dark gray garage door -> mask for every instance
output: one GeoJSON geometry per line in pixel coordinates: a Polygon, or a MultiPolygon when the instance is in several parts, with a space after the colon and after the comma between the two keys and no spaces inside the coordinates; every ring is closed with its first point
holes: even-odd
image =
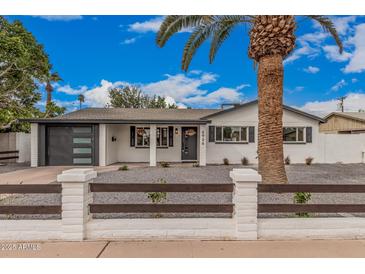
{"type": "Polygon", "coordinates": [[[47,126],[47,165],[94,165],[94,150],[95,148],[94,127],[90,125],[85,126],[47,126]]]}

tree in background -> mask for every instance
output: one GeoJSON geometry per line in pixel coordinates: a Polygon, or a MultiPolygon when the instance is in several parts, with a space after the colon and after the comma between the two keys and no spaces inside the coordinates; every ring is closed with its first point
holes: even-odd
{"type": "Polygon", "coordinates": [[[86,102],[85,101],[85,96],[83,94],[79,94],[81,95],[78,95],[79,107],[80,110],[82,107],[82,103],[86,102]]]}
{"type": "Polygon", "coordinates": [[[167,104],[165,98],[165,97],[155,95],[151,97],[143,93],[139,87],[133,86],[126,86],[122,88],[114,88],[109,91],[110,103],[110,107],[121,108],[177,108],[176,104],[167,104]]]}
{"type": "Polygon", "coordinates": [[[59,106],[55,103],[51,101],[51,102],[46,104],[45,111],[45,112],[40,114],[39,116],[45,118],[53,118],[64,114],[66,110],[66,108],[61,106],[59,106]]]}
{"type": "Polygon", "coordinates": [[[46,105],[50,104],[52,101],[52,93],[54,89],[52,85],[54,83],[58,83],[56,82],[63,81],[57,72],[52,72],[54,73],[49,72],[49,73],[44,80],[46,84],[45,91],[46,89],[47,95],[46,105]]]}
{"type": "MultiPolygon", "coordinates": [[[[249,57],[254,60],[254,65],[258,64],[257,82],[258,86],[258,114],[259,118],[258,133],[258,148],[259,172],[264,183],[287,183],[287,178],[284,165],[283,148],[283,125],[282,121],[283,111],[282,99],[283,93],[283,80],[284,72],[283,61],[294,49],[296,40],[295,31],[297,24],[294,16],[285,16],[275,15],[265,16],[261,15],[253,16],[233,16],[185,15],[183,16],[167,16],[160,27],[156,41],[159,46],[163,47],[170,37],[183,29],[190,28],[192,32],[183,50],[182,69],[188,70],[190,63],[197,50],[205,41],[210,40],[209,61],[212,63],[220,47],[230,35],[235,27],[239,25],[247,25],[251,28],[249,33],[250,43],[248,53],[249,57]]],[[[337,44],[341,53],[344,47],[331,20],[324,16],[305,16],[314,20],[320,24],[325,31],[329,32],[337,44]]]]}
{"type": "Polygon", "coordinates": [[[21,118],[38,117],[42,113],[34,106],[41,98],[37,83],[41,83],[49,73],[51,66],[47,55],[44,51],[43,46],[38,43],[32,34],[25,29],[21,22],[17,21],[10,23],[4,17],[0,16],[0,112],[0,130],[5,131],[24,131],[29,130],[29,125],[25,123],[17,123],[17,119],[21,118]]]}

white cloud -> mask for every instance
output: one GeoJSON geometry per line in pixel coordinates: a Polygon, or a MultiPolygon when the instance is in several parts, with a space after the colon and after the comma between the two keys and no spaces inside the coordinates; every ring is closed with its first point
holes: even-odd
{"type": "Polygon", "coordinates": [[[351,27],[351,23],[354,23],[356,20],[356,16],[342,16],[340,17],[336,16],[338,17],[333,17],[331,18],[337,31],[340,35],[345,35],[352,29],[351,27]]]}
{"type": "Polygon", "coordinates": [[[63,16],[57,15],[42,15],[40,16],[34,16],[32,17],[36,17],[47,20],[48,21],[68,21],[81,20],[83,17],[79,15],[61,15],[63,16]]]}
{"type": "Polygon", "coordinates": [[[165,17],[161,16],[160,17],[156,17],[152,19],[142,22],[136,22],[132,24],[129,25],[128,30],[128,31],[142,33],[153,32],[157,32],[159,29],[165,17]]]}
{"type": "Polygon", "coordinates": [[[70,85],[66,85],[64,86],[59,86],[57,89],[58,92],[61,92],[70,95],[76,95],[84,93],[88,89],[87,86],[83,86],[79,87],[76,89],[72,88],[70,85]]]}
{"type": "Polygon", "coordinates": [[[334,45],[327,45],[322,47],[325,53],[326,58],[331,61],[336,62],[344,62],[348,60],[352,57],[352,54],[344,50],[342,53],[343,54],[339,53],[339,49],[338,46],[334,45]]]}
{"type": "MultiPolygon", "coordinates": [[[[132,32],[143,33],[154,32],[154,33],[158,32],[159,29],[165,17],[166,16],[159,16],[149,20],[141,22],[137,22],[133,23],[128,26],[128,31],[132,32]]],[[[187,28],[181,30],[180,33],[185,32],[191,32],[191,29],[187,28]]]]}
{"type": "Polygon", "coordinates": [[[251,87],[251,85],[249,84],[242,84],[238,86],[237,85],[236,90],[241,90],[247,87],[251,87]]]}
{"type": "Polygon", "coordinates": [[[331,88],[332,91],[337,91],[347,85],[347,82],[343,79],[342,79],[333,86],[331,88]]]}
{"type": "Polygon", "coordinates": [[[354,83],[358,82],[358,79],[357,78],[353,78],[352,77],[351,82],[354,83]]]}
{"type": "Polygon", "coordinates": [[[133,38],[126,39],[120,43],[123,45],[127,45],[135,43],[137,41],[137,37],[135,37],[133,38]]]}
{"type": "Polygon", "coordinates": [[[110,102],[109,95],[109,90],[113,88],[122,86],[129,83],[118,81],[113,83],[106,80],[102,80],[99,86],[93,88],[84,92],[85,99],[85,103],[87,106],[94,107],[104,107],[110,102]]]}
{"type": "Polygon", "coordinates": [[[165,96],[167,103],[173,103],[182,108],[186,108],[188,105],[194,107],[215,107],[221,103],[233,103],[241,101],[243,94],[240,90],[250,85],[246,84],[234,88],[224,87],[220,87],[212,91],[206,90],[202,86],[216,82],[218,75],[210,73],[196,72],[196,74],[190,76],[185,74],[165,75],[166,79],[159,81],[144,84],[138,83],[130,83],[121,81],[113,82],[102,80],[98,86],[90,89],[84,86],[74,89],[68,85],[58,88],[59,91],[72,95],[85,94],[85,106],[94,107],[103,107],[110,102],[109,95],[109,90],[116,87],[120,87],[126,85],[138,85],[144,93],[152,96],[154,95],[165,96]]]}
{"type": "MultiPolygon", "coordinates": [[[[328,114],[339,110],[339,101],[336,99],[331,99],[326,101],[314,101],[308,102],[298,109],[300,109],[320,116],[324,116],[328,114]]],[[[365,103],[365,94],[361,92],[352,92],[348,93],[346,98],[344,101],[344,111],[352,111],[356,112],[360,109],[364,109],[365,103]]]]}
{"type": "Polygon", "coordinates": [[[308,66],[308,67],[303,69],[304,71],[308,73],[315,74],[319,72],[320,70],[320,68],[313,66],[308,66]]]}
{"type": "Polygon", "coordinates": [[[361,24],[360,24],[355,27],[355,36],[351,39],[351,43],[353,43],[355,48],[355,49],[348,64],[344,69],[345,74],[346,73],[361,72],[365,70],[365,23],[361,24]]]}
{"type": "Polygon", "coordinates": [[[303,91],[304,89],[304,87],[302,86],[297,86],[293,89],[287,88],[285,88],[285,92],[288,92],[286,93],[291,94],[303,91]]]}

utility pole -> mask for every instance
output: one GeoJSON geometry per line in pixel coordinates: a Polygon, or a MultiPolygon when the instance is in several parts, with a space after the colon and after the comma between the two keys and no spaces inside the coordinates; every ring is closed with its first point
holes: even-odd
{"type": "Polygon", "coordinates": [[[344,101],[346,98],[346,96],[342,96],[340,97],[336,100],[340,100],[339,101],[338,107],[341,112],[344,112],[344,101]]]}

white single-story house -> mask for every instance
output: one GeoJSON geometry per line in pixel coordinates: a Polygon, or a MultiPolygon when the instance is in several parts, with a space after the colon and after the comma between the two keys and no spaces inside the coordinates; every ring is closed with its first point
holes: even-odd
{"type": "MultiPolygon", "coordinates": [[[[245,157],[252,163],[257,163],[257,147],[258,105],[257,100],[238,105],[225,109],[136,109],[114,108],[86,108],[54,118],[42,119],[27,119],[31,124],[31,166],[62,165],[87,165],[104,166],[119,162],[146,162],[153,166],[162,161],[171,162],[197,162],[202,166],[209,164],[221,164],[226,157],[230,163],[241,163],[241,159],[245,157]]],[[[326,138],[324,133],[320,133],[319,127],[324,119],[288,106],[284,106],[283,121],[283,129],[284,155],[290,157],[292,163],[304,163],[306,157],[313,157],[315,162],[320,163],[341,161],[340,157],[345,157],[344,162],[362,162],[364,147],[351,148],[351,155],[345,155],[347,151],[339,153],[334,152],[325,143],[326,138]],[[328,159],[328,153],[336,154],[328,159]]],[[[329,142],[334,144],[334,149],[341,149],[336,142],[329,142]]]]}

